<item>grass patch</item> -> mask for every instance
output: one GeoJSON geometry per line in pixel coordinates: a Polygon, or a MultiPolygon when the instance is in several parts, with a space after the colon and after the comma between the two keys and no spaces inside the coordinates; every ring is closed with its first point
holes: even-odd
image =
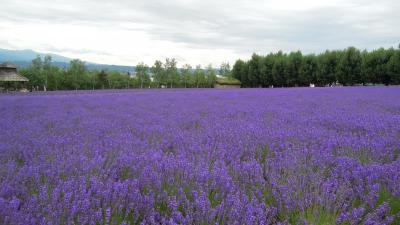
{"type": "Polygon", "coordinates": [[[220,204],[221,202],[221,198],[220,200],[217,196],[217,191],[215,189],[211,189],[208,194],[208,198],[212,208],[213,208],[220,204]]]}
{"type": "Polygon", "coordinates": [[[400,149],[395,149],[393,155],[393,161],[396,161],[398,158],[400,154],[400,149]]]}
{"type": "Polygon", "coordinates": [[[263,191],[264,200],[267,206],[268,205],[277,206],[277,202],[270,188],[265,187],[263,191]]]}
{"type": "Polygon", "coordinates": [[[328,225],[335,224],[337,216],[336,214],[329,212],[328,211],[324,209],[319,209],[321,210],[305,210],[307,211],[303,213],[303,217],[307,222],[309,224],[328,225]]]}
{"type": "MultiPolygon", "coordinates": [[[[400,196],[394,197],[384,188],[383,187],[379,193],[378,199],[376,205],[377,207],[383,203],[386,202],[389,204],[390,210],[390,214],[393,215],[400,213],[400,196]]],[[[393,224],[400,224],[400,218],[398,217],[397,217],[394,222],[393,224]]]]}
{"type": "Polygon", "coordinates": [[[168,216],[169,217],[171,213],[171,210],[170,210],[166,201],[160,201],[155,203],[154,208],[162,215],[168,216]]]}
{"type": "Polygon", "coordinates": [[[188,202],[192,202],[194,201],[194,197],[192,191],[191,192],[191,187],[189,186],[185,186],[187,185],[183,186],[183,188],[182,188],[184,193],[185,193],[186,198],[190,201],[188,202]]]}
{"type": "Polygon", "coordinates": [[[18,167],[22,167],[25,163],[25,160],[19,157],[18,156],[15,160],[16,163],[18,167]]]}
{"type": "Polygon", "coordinates": [[[133,210],[127,213],[126,210],[126,208],[121,209],[123,210],[112,210],[110,217],[108,221],[106,219],[106,211],[104,208],[102,211],[102,217],[103,223],[101,223],[97,222],[96,225],[116,224],[117,225],[122,224],[122,222],[126,222],[128,224],[135,225],[139,225],[141,222],[143,218],[140,216],[137,218],[135,218],[135,215],[133,210]]]}
{"type": "Polygon", "coordinates": [[[275,158],[275,154],[274,151],[265,146],[266,147],[262,147],[255,151],[255,160],[259,161],[260,164],[263,165],[265,164],[267,158],[275,158]]]}
{"type": "Polygon", "coordinates": [[[162,182],[161,187],[162,191],[165,191],[169,196],[176,195],[178,192],[178,187],[176,185],[172,185],[167,182],[163,181],[165,182],[162,182]]]}
{"type": "Polygon", "coordinates": [[[121,180],[123,181],[128,179],[130,175],[130,168],[126,166],[125,166],[121,169],[120,174],[121,180]]]}
{"type": "Polygon", "coordinates": [[[286,214],[279,214],[278,216],[282,221],[286,219],[286,216],[290,224],[304,224],[306,221],[306,224],[325,225],[331,225],[336,224],[336,222],[337,214],[335,213],[330,212],[322,207],[320,208],[309,208],[302,212],[301,211],[296,209],[289,213],[285,215],[286,214]]]}

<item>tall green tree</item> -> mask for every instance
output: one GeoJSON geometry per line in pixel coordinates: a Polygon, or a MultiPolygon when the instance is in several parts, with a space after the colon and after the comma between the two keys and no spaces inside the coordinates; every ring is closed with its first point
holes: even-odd
{"type": "MultiPolygon", "coordinates": [[[[111,89],[119,89],[126,88],[128,80],[127,79],[129,78],[127,74],[122,74],[116,71],[113,71],[109,73],[108,76],[109,85],[111,89]]],[[[143,82],[141,82],[142,86],[147,84],[146,83],[145,78],[141,78],[143,79],[143,82]]]]}
{"type": "Polygon", "coordinates": [[[105,70],[101,70],[101,71],[97,73],[96,77],[97,83],[98,84],[97,87],[103,89],[107,86],[109,85],[108,79],[108,75],[105,70]]]}
{"type": "Polygon", "coordinates": [[[286,57],[281,50],[278,53],[274,55],[274,64],[272,70],[272,74],[274,81],[274,85],[284,87],[282,86],[287,86],[287,79],[286,72],[287,72],[285,69],[287,64],[286,61],[286,57]]]}
{"type": "MultiPolygon", "coordinates": [[[[393,84],[400,84],[400,49],[396,49],[391,56],[390,59],[387,64],[387,72],[390,78],[390,82],[393,84]]],[[[400,45],[399,46],[400,48],[400,45]]]]}
{"type": "Polygon", "coordinates": [[[337,76],[337,71],[336,71],[339,60],[339,59],[338,55],[336,51],[328,51],[328,50],[318,56],[317,59],[318,67],[316,76],[317,78],[317,83],[320,85],[331,85],[335,83],[336,83],[337,79],[336,74],[337,76]]]}
{"type": "Polygon", "coordinates": [[[206,82],[205,87],[214,87],[214,85],[216,81],[216,73],[213,67],[212,68],[212,64],[209,64],[207,68],[205,73],[206,75],[206,82]]]}
{"type": "Polygon", "coordinates": [[[179,74],[177,68],[177,62],[175,58],[166,58],[165,65],[164,63],[165,75],[166,75],[165,77],[167,81],[167,84],[169,84],[171,89],[174,85],[177,86],[179,82],[179,74]]]}
{"type": "Polygon", "coordinates": [[[300,83],[302,86],[306,86],[310,84],[317,84],[318,81],[317,76],[317,70],[318,68],[317,59],[315,55],[305,55],[303,59],[301,68],[300,69],[300,83]]]}
{"type": "Polygon", "coordinates": [[[70,64],[67,73],[68,79],[66,79],[67,81],[67,85],[72,88],[76,90],[86,87],[86,79],[87,73],[86,75],[87,70],[84,62],[78,59],[74,59],[70,61],[70,64]]]}
{"type": "Polygon", "coordinates": [[[136,72],[136,76],[140,84],[140,88],[142,88],[149,85],[150,78],[148,73],[149,67],[145,64],[143,62],[138,64],[137,64],[135,68],[136,72]]]}
{"type": "Polygon", "coordinates": [[[193,76],[192,72],[192,68],[189,64],[185,64],[185,66],[184,64],[181,71],[182,81],[182,82],[184,86],[184,88],[190,87],[192,85],[191,82],[193,76]]]}
{"type": "Polygon", "coordinates": [[[48,79],[51,72],[51,65],[52,57],[50,55],[46,55],[44,58],[43,66],[44,82],[44,90],[46,91],[48,87],[48,79]]]}
{"type": "Polygon", "coordinates": [[[287,64],[285,70],[285,74],[287,75],[286,80],[287,78],[287,82],[286,82],[288,86],[295,86],[299,84],[300,70],[302,63],[302,53],[299,51],[295,52],[291,52],[287,57],[288,57],[286,62],[287,64]]]}
{"type": "Polygon", "coordinates": [[[362,61],[361,52],[357,49],[353,47],[349,47],[342,53],[338,66],[338,74],[339,74],[338,78],[339,82],[345,85],[353,85],[358,83],[362,83],[361,76],[361,69],[362,61]]]}
{"type": "Polygon", "coordinates": [[[247,87],[249,86],[248,77],[248,65],[245,61],[238,59],[235,63],[232,70],[232,76],[237,79],[241,81],[243,87],[247,87]]]}
{"type": "Polygon", "coordinates": [[[197,65],[195,70],[194,73],[194,80],[195,86],[196,88],[203,87],[204,87],[205,83],[205,75],[204,71],[201,66],[202,65],[197,65]]]}
{"type": "Polygon", "coordinates": [[[382,83],[386,85],[389,85],[391,82],[391,78],[388,71],[388,66],[387,66],[391,58],[391,57],[394,53],[394,49],[392,48],[390,48],[386,50],[382,48],[381,48],[377,50],[379,57],[379,61],[377,65],[377,69],[378,81],[379,79],[381,84],[382,83]]]}
{"type": "Polygon", "coordinates": [[[248,86],[251,87],[258,87],[260,84],[260,77],[259,66],[261,59],[262,58],[258,55],[256,54],[253,54],[251,59],[248,63],[248,76],[247,74],[248,82],[248,86]]]}
{"type": "Polygon", "coordinates": [[[221,64],[219,71],[219,75],[224,76],[230,76],[231,70],[229,62],[225,62],[221,64]]]}
{"type": "Polygon", "coordinates": [[[260,77],[260,81],[262,86],[264,87],[268,87],[273,85],[274,83],[274,79],[272,73],[273,68],[274,64],[274,56],[272,53],[268,55],[261,60],[259,65],[260,77]]]}
{"type": "Polygon", "coordinates": [[[160,85],[166,85],[166,80],[164,78],[165,71],[164,70],[163,63],[161,61],[157,60],[156,60],[154,64],[151,69],[151,70],[153,74],[153,78],[155,83],[156,83],[156,87],[160,87],[160,85]]]}
{"type": "Polygon", "coordinates": [[[33,89],[38,89],[44,85],[43,68],[43,62],[41,57],[39,56],[41,55],[37,55],[35,59],[33,59],[30,67],[29,72],[30,73],[28,77],[30,80],[30,85],[31,85],[35,88],[33,89]]]}

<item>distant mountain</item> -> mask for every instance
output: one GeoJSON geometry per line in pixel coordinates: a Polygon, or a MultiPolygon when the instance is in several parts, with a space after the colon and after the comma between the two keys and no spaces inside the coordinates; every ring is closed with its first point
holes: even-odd
{"type": "MultiPolygon", "coordinates": [[[[0,62],[6,61],[11,62],[15,64],[19,67],[29,67],[33,59],[38,55],[42,57],[49,55],[52,57],[52,64],[58,67],[62,68],[66,68],[69,66],[69,62],[73,59],[56,54],[46,53],[42,53],[31,50],[14,50],[0,49],[0,62]]],[[[115,65],[101,64],[93,63],[89,62],[85,62],[88,69],[91,70],[103,70],[123,72],[132,72],[136,69],[132,66],[115,65]]]]}
{"type": "Polygon", "coordinates": [[[45,55],[49,55],[52,57],[52,61],[57,62],[69,63],[71,59],[66,57],[55,54],[40,53],[32,50],[14,50],[0,49],[0,61],[22,61],[20,62],[26,61],[31,62],[32,59],[36,58],[37,54],[44,58],[45,55]]]}

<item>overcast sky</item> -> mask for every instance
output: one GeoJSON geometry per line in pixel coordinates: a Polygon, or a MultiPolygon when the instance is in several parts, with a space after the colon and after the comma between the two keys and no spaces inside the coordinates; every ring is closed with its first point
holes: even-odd
{"type": "Polygon", "coordinates": [[[370,49],[397,46],[400,42],[400,0],[263,0],[145,0],[141,1],[127,0],[0,0],[0,48],[13,49],[32,49],[37,51],[54,53],[98,63],[133,65],[142,61],[150,65],[157,59],[173,57],[179,61],[179,65],[186,63],[218,66],[223,62],[234,62],[237,58],[248,59],[253,52],[264,54],[280,50],[287,51],[301,50],[305,53],[318,53],[327,49],[342,49],[348,46],[370,49]]]}

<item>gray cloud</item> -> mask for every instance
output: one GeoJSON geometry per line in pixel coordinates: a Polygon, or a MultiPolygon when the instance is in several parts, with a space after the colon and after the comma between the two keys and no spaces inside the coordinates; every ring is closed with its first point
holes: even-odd
{"type": "MultiPolygon", "coordinates": [[[[220,49],[234,52],[238,55],[249,55],[253,52],[264,53],[280,50],[288,51],[300,49],[308,53],[313,52],[320,52],[326,49],[344,48],[351,45],[361,48],[376,48],[381,46],[386,47],[397,45],[400,40],[400,13],[400,3],[396,0],[367,1],[357,0],[334,0],[318,2],[309,0],[303,1],[251,1],[240,0],[236,1],[180,0],[164,1],[160,0],[134,1],[125,0],[107,1],[39,0],[35,1],[13,0],[6,0],[2,4],[3,11],[0,15],[0,21],[18,25],[37,23],[42,24],[58,24],[113,29],[117,32],[121,31],[144,32],[150,41],[165,41],[178,44],[194,51],[220,49]]],[[[178,52],[170,53],[182,58],[187,57],[178,52]]],[[[12,40],[8,40],[8,45],[13,45],[12,40]]],[[[100,49],[104,56],[108,54],[100,49]]],[[[158,54],[152,57],[159,58],[158,54]]]]}

